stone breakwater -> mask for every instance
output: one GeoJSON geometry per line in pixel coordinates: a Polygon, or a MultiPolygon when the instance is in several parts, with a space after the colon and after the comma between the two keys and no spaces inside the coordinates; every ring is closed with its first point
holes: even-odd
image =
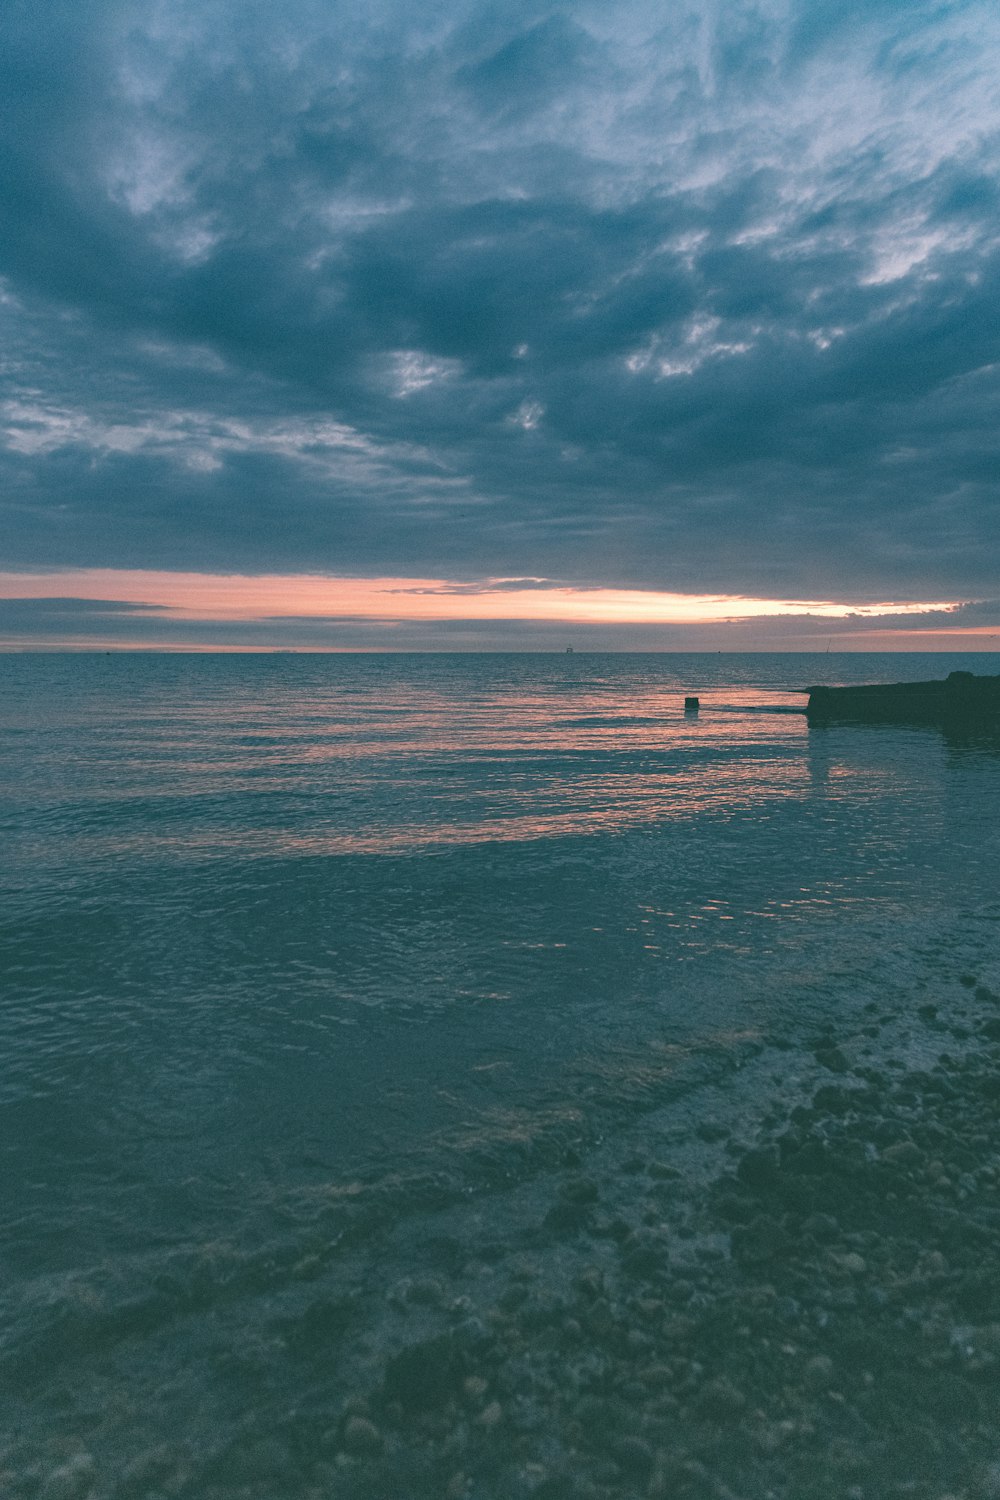
{"type": "Polygon", "coordinates": [[[906,1016],[870,1012],[851,1036],[817,1033],[807,1053],[772,1045],[750,1053],[725,1088],[701,1094],[695,1121],[666,1109],[481,1207],[446,1204],[408,1227],[410,1239],[357,1245],[360,1269],[352,1291],[333,1297],[319,1277],[297,1317],[274,1322],[254,1364],[242,1355],[243,1429],[212,1447],[184,1432],[131,1453],[106,1413],[91,1417],[92,1437],[69,1421],[44,1455],[9,1442],[4,1487],[19,1500],[276,1500],[806,1500],[997,1500],[1000,1481],[1000,994],[968,974],[946,999],[906,1016]],[[282,1401],[268,1380],[290,1358],[307,1374],[296,1401],[282,1401]]]}
{"type": "Polygon", "coordinates": [[[953,671],[946,679],[843,687],[811,686],[806,711],[811,722],[908,722],[970,728],[1000,725],[1000,676],[980,676],[964,671],[953,671]]]}

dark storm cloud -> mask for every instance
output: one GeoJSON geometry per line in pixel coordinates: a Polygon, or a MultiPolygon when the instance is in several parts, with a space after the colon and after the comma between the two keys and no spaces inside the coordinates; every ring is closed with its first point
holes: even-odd
{"type": "Polygon", "coordinates": [[[285,5],[8,1],[1,23],[0,80],[11,114],[1,139],[4,398],[0,413],[3,561],[9,567],[119,566],[560,579],[683,590],[851,599],[992,597],[1000,567],[997,517],[1000,251],[996,229],[999,17],[987,3],[791,0],[672,6],[447,2],[414,9],[385,0],[358,13],[304,0],[285,5]]]}

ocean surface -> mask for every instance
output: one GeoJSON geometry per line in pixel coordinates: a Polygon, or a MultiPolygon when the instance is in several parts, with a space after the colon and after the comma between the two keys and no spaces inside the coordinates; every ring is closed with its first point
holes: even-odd
{"type": "MultiPolygon", "coordinates": [[[[351,1244],[377,1280],[422,1270],[427,1255],[405,1226],[433,1204],[482,1224],[497,1193],[636,1125],[667,1100],[685,1100],[694,1133],[713,1082],[739,1066],[739,1042],[758,1037],[793,1051],[819,1030],[849,1028],[873,999],[915,1004],[957,974],[996,967],[1000,910],[1000,745],[925,728],[806,726],[802,687],[1000,670],[995,655],[11,655],[0,657],[0,967],[3,1367],[15,1384],[19,1457],[83,1432],[95,1453],[141,1431],[144,1444],[182,1427],[195,1449],[220,1453],[245,1431],[255,1408],[239,1358],[295,1321],[308,1277],[311,1297],[353,1275],[351,1244]],[[700,695],[698,715],[683,713],[687,693],[700,695]]],[[[284,1356],[273,1367],[265,1401],[290,1413],[317,1399],[315,1366],[284,1356]]]]}

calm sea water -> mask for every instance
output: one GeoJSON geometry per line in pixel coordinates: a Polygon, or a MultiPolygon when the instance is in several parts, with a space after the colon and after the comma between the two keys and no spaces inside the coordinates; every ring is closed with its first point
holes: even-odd
{"type": "Polygon", "coordinates": [[[1000,749],[912,727],[806,727],[801,686],[1000,670],[1000,656],[731,655],[185,656],[121,655],[0,656],[0,944],[5,1355],[41,1424],[78,1413],[83,1368],[109,1392],[154,1391],[164,1412],[211,1410],[215,1429],[246,1414],[218,1367],[193,1360],[192,1309],[225,1341],[225,1318],[264,1323],[294,1297],[295,1268],[327,1240],[331,1218],[374,1200],[401,1218],[431,1197],[462,1202],[537,1170],[549,1152],[617,1130],[674,1089],[690,1087],[725,1059],[733,1035],[802,1040],[822,1024],[843,1025],[876,995],[926,995],[944,977],[996,958],[1000,902],[1000,749]],[[684,716],[683,694],[700,694],[701,714],[684,716]]]}

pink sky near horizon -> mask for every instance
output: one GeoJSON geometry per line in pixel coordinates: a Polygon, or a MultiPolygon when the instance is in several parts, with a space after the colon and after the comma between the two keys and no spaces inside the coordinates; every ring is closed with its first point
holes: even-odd
{"type": "MultiPolygon", "coordinates": [[[[133,604],[148,622],[148,609],[164,610],[164,621],[211,625],[328,620],[412,623],[469,622],[470,626],[496,621],[559,627],[688,626],[712,631],[704,649],[716,649],[727,625],[740,635],[733,649],[769,649],[746,643],[746,630],[771,623],[802,627],[794,638],[784,633],[778,649],[821,649],[828,628],[851,649],[999,649],[1000,626],[920,624],[921,614],[955,610],[963,601],[845,601],[759,598],[566,585],[543,579],[488,580],[472,584],[432,578],[371,577],[353,578],[324,575],[252,575],[93,568],[24,573],[0,572],[0,600],[75,599],[133,604]],[[913,626],[897,624],[901,616],[914,616],[913,626]]],[[[68,618],[65,636],[45,638],[49,649],[101,645],[172,650],[176,641],[132,640],[127,627],[128,611],[119,608],[101,635],[76,635],[68,618]]],[[[276,638],[271,645],[205,640],[204,649],[284,649],[290,643],[276,638]]],[[[0,638],[0,650],[39,643],[30,635],[0,638]]],[[[297,649],[338,649],[331,644],[295,643],[297,649]]],[[[200,643],[190,640],[181,649],[201,649],[200,643]]]]}
{"type": "Polygon", "coordinates": [[[163,608],[182,618],[212,620],[259,620],[283,616],[425,620],[508,619],[594,623],[699,623],[809,614],[829,619],[911,614],[953,609],[962,601],[893,601],[849,603],[827,600],[771,599],[719,594],[684,594],[662,591],[564,585],[542,579],[488,580],[479,585],[458,584],[445,579],[387,577],[357,578],[322,575],[252,575],[134,570],[87,569],[29,573],[0,572],[0,599],[75,598],[89,600],[113,600],[163,608]]]}

